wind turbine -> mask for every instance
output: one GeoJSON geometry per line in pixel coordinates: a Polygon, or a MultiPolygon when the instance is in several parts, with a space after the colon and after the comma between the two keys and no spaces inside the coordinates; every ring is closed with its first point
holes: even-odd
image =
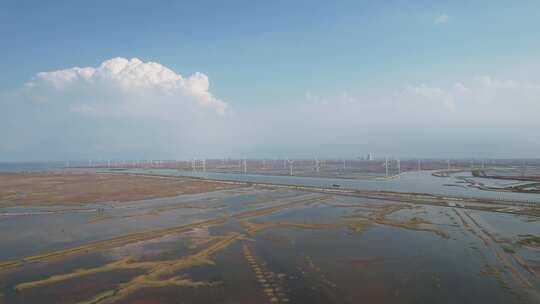
{"type": "Polygon", "coordinates": [[[293,173],[293,168],[294,160],[287,160],[288,164],[289,162],[290,170],[290,176],[291,176],[295,175],[293,173]]]}

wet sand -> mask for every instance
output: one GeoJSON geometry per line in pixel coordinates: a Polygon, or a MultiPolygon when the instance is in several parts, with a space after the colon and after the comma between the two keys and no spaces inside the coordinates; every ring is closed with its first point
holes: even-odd
{"type": "Polygon", "coordinates": [[[70,206],[48,205],[39,209],[62,211],[57,213],[33,213],[37,207],[0,208],[6,214],[0,218],[0,267],[0,303],[178,303],[179,298],[184,303],[506,303],[538,303],[540,299],[540,218],[534,215],[506,213],[497,208],[478,208],[478,204],[446,204],[441,200],[430,203],[427,198],[417,201],[396,195],[368,197],[315,192],[276,187],[245,186],[240,188],[223,189],[122,203],[121,207],[114,203],[98,202],[78,208],[98,208],[100,212],[78,212],[70,206]]]}

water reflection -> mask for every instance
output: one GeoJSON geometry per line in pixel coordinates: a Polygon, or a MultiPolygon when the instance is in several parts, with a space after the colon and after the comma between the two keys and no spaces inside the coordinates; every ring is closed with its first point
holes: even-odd
{"type": "MultiPolygon", "coordinates": [[[[540,268],[540,256],[534,247],[519,242],[522,235],[538,234],[540,223],[519,216],[458,208],[404,203],[292,191],[278,191],[247,188],[203,195],[146,201],[107,211],[111,219],[94,221],[89,214],[68,213],[55,216],[62,227],[83,225],[86,229],[73,233],[91,236],[99,233],[107,239],[96,248],[89,245],[82,250],[70,250],[86,240],[61,240],[67,245],[53,256],[35,255],[17,264],[0,264],[0,289],[6,303],[177,303],[179,298],[188,303],[356,303],[360,302],[397,303],[452,303],[457,302],[534,303],[539,299],[540,279],[537,275],[540,268]],[[152,203],[155,209],[170,208],[153,216],[135,216],[152,210],[152,203]],[[204,208],[179,208],[195,201],[203,201],[204,208]]],[[[50,235],[40,240],[42,247],[51,248],[57,245],[59,231],[47,225],[44,233],[30,220],[44,215],[29,216],[20,222],[11,222],[11,239],[3,251],[5,256],[32,255],[35,250],[24,247],[33,227],[37,236],[50,235]],[[27,232],[18,236],[17,229],[27,232]],[[26,241],[17,243],[19,237],[26,241]]]]}

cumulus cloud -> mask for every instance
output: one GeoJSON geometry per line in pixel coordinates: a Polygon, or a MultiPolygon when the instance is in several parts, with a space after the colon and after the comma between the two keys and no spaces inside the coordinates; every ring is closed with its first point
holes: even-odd
{"type": "Polygon", "coordinates": [[[405,89],[405,92],[413,96],[420,97],[421,99],[425,99],[429,101],[441,103],[447,110],[453,112],[456,110],[455,105],[454,98],[452,94],[440,88],[435,87],[431,87],[425,84],[421,84],[417,86],[410,86],[405,89]]]}
{"type": "Polygon", "coordinates": [[[444,24],[448,23],[449,19],[449,16],[446,14],[440,14],[434,19],[434,23],[437,24],[444,24]]]}
{"type": "MultiPolygon", "coordinates": [[[[227,107],[225,102],[213,96],[209,91],[209,79],[204,73],[196,73],[186,78],[159,63],[142,61],[137,58],[129,59],[118,57],[104,61],[99,67],[76,67],[53,71],[38,73],[26,86],[32,92],[38,92],[42,100],[45,95],[44,91],[49,89],[49,94],[54,93],[66,94],[70,92],[70,99],[72,103],[80,103],[80,99],[87,99],[89,94],[94,93],[101,99],[106,98],[109,103],[107,107],[119,101],[145,99],[133,108],[138,108],[145,103],[154,109],[160,107],[165,111],[170,111],[171,106],[185,106],[189,107],[196,105],[212,110],[222,115],[227,107]],[[106,92],[110,95],[109,99],[102,95],[106,92]]],[[[88,112],[89,109],[96,109],[96,105],[88,104],[75,104],[71,106],[77,111],[88,112]]]]}
{"type": "Polygon", "coordinates": [[[0,149],[0,158],[47,159],[119,157],[148,158],[158,156],[168,157],[191,155],[200,150],[208,150],[220,144],[223,122],[230,116],[227,103],[211,94],[208,76],[202,73],[184,76],[158,63],[142,61],[138,59],[113,58],[105,61],[96,67],[75,67],[38,73],[18,91],[0,97],[0,135],[6,144],[17,149],[0,149]]]}
{"type": "Polygon", "coordinates": [[[319,157],[352,156],[371,151],[382,155],[390,152],[410,157],[445,155],[449,153],[470,153],[463,145],[468,142],[472,145],[499,146],[503,143],[527,143],[532,148],[540,149],[540,140],[529,136],[522,129],[540,129],[540,84],[515,80],[503,80],[489,76],[478,76],[444,84],[424,82],[396,87],[382,92],[373,91],[368,93],[346,91],[330,93],[315,87],[286,103],[259,103],[228,108],[227,104],[210,94],[208,77],[200,72],[186,78],[160,64],[117,58],[106,61],[97,67],[72,68],[38,74],[25,86],[21,95],[0,96],[0,117],[0,159],[51,159],[140,158],[239,157],[319,157]]]}
{"type": "Polygon", "coordinates": [[[508,118],[513,116],[520,117],[527,117],[540,111],[540,83],[521,82],[513,80],[502,80],[494,78],[490,76],[483,75],[474,77],[465,83],[463,82],[457,82],[447,87],[439,87],[422,84],[407,87],[404,91],[404,95],[410,97],[409,101],[413,100],[417,102],[423,99],[432,103],[439,104],[451,112],[458,112],[460,119],[467,116],[479,118],[489,113],[490,117],[508,120],[508,118]]]}

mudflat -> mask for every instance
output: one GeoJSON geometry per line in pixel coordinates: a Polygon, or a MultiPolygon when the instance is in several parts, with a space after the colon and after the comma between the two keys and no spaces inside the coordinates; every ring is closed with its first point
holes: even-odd
{"type": "Polygon", "coordinates": [[[238,186],[218,182],[179,177],[152,177],[139,175],[117,174],[75,173],[35,173],[29,174],[25,173],[7,174],[0,174],[0,207],[39,205],[77,205],[89,203],[116,201],[132,201],[156,198],[177,196],[183,194],[193,194],[233,188],[238,186]]]}
{"type": "MultiPolygon", "coordinates": [[[[396,193],[349,193],[341,191],[326,192],[273,185],[236,185],[195,179],[155,176],[115,175],[46,175],[50,192],[65,196],[80,188],[79,198],[99,192],[91,186],[120,179],[118,188],[110,194],[134,191],[131,197],[144,197],[136,186],[151,188],[150,197],[166,194],[173,196],[119,202],[109,200],[77,206],[55,204],[0,207],[0,303],[93,303],[97,304],[148,303],[215,303],[503,303],[540,303],[540,218],[534,213],[516,212],[517,206],[465,200],[455,203],[455,199],[396,193]],[[73,188],[57,188],[65,178],[73,188]],[[95,179],[93,183],[76,184],[77,179],[95,179]]],[[[40,174],[27,176],[39,187],[40,174]]]]}

